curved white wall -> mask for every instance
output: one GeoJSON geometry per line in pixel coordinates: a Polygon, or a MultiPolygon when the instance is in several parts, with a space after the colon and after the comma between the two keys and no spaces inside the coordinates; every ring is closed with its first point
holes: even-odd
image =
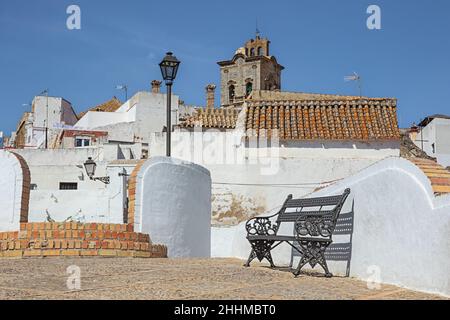
{"type": "Polygon", "coordinates": [[[6,151],[0,150],[0,231],[16,231],[20,229],[20,220],[22,204],[23,184],[23,174],[20,162],[14,154],[6,151]]]}
{"type": "MultiPolygon", "coordinates": [[[[374,165],[349,178],[343,180],[312,195],[321,196],[342,193],[345,188],[350,187],[352,192],[342,212],[350,210],[354,199],[354,225],[352,257],[350,275],[365,280],[373,277],[373,270],[379,270],[380,282],[392,284],[412,289],[450,296],[450,195],[435,197],[429,181],[420,169],[407,160],[399,158],[389,158],[374,165]]],[[[246,258],[250,250],[245,238],[245,224],[229,229],[218,228],[213,230],[213,256],[222,256],[221,251],[233,257],[246,258]],[[226,248],[215,243],[229,244],[226,248]]],[[[281,248],[275,258],[276,262],[286,264],[290,259],[290,249],[281,248]]],[[[330,264],[330,270],[336,274],[344,274],[345,268],[337,262],[330,264]]]]}
{"type": "Polygon", "coordinates": [[[208,170],[195,164],[165,157],[156,157],[147,161],[141,168],[137,176],[136,189],[135,231],[150,234],[151,240],[156,243],[160,243],[168,246],[168,257],[210,257],[211,223],[211,178],[208,170]]]}

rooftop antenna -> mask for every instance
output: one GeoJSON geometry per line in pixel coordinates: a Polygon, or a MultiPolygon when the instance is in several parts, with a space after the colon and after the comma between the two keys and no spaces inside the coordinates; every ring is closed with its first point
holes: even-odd
{"type": "Polygon", "coordinates": [[[347,81],[356,81],[358,82],[359,94],[361,98],[362,96],[362,83],[361,85],[362,80],[360,76],[355,72],[353,72],[353,75],[347,76],[344,77],[344,80],[347,81]]]}
{"type": "Polygon", "coordinates": [[[120,85],[116,85],[116,89],[119,90],[124,90],[125,92],[125,102],[128,101],[128,86],[124,84],[120,85]]]}

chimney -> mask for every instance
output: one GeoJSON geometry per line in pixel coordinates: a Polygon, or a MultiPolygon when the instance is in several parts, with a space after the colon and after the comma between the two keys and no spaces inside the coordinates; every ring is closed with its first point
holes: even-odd
{"type": "Polygon", "coordinates": [[[153,93],[160,93],[160,87],[162,82],[157,80],[153,80],[151,83],[152,90],[150,91],[153,93]]]}
{"type": "Polygon", "coordinates": [[[215,99],[215,91],[216,87],[214,84],[210,84],[206,86],[206,106],[207,110],[211,110],[214,109],[215,99]]]}

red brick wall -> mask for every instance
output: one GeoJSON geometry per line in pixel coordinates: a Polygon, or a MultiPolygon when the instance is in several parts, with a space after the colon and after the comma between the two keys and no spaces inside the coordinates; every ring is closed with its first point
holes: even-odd
{"type": "Polygon", "coordinates": [[[29,202],[30,196],[30,192],[31,176],[29,168],[24,158],[20,155],[13,152],[11,152],[18,160],[20,164],[22,171],[22,175],[23,179],[22,188],[21,207],[20,216],[20,222],[28,222],[29,202]]]}
{"type": "Polygon", "coordinates": [[[74,222],[67,222],[65,223],[21,223],[20,231],[8,232],[0,233],[0,257],[40,257],[63,256],[76,256],[87,257],[91,256],[118,257],[162,258],[167,257],[167,248],[162,245],[152,245],[149,235],[132,232],[132,225],[118,224],[104,224],[94,223],[82,224],[74,222]]]}
{"type": "Polygon", "coordinates": [[[128,183],[128,196],[129,200],[128,207],[128,214],[127,223],[132,225],[134,231],[135,216],[136,192],[137,176],[142,166],[145,162],[147,160],[141,160],[136,166],[130,176],[128,183]]]}

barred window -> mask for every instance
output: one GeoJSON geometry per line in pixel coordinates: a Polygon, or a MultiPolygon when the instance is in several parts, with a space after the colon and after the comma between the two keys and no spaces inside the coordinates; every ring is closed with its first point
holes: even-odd
{"type": "Polygon", "coordinates": [[[78,185],[77,183],[69,182],[60,182],[59,190],[76,190],[78,189],[78,185]]]}

